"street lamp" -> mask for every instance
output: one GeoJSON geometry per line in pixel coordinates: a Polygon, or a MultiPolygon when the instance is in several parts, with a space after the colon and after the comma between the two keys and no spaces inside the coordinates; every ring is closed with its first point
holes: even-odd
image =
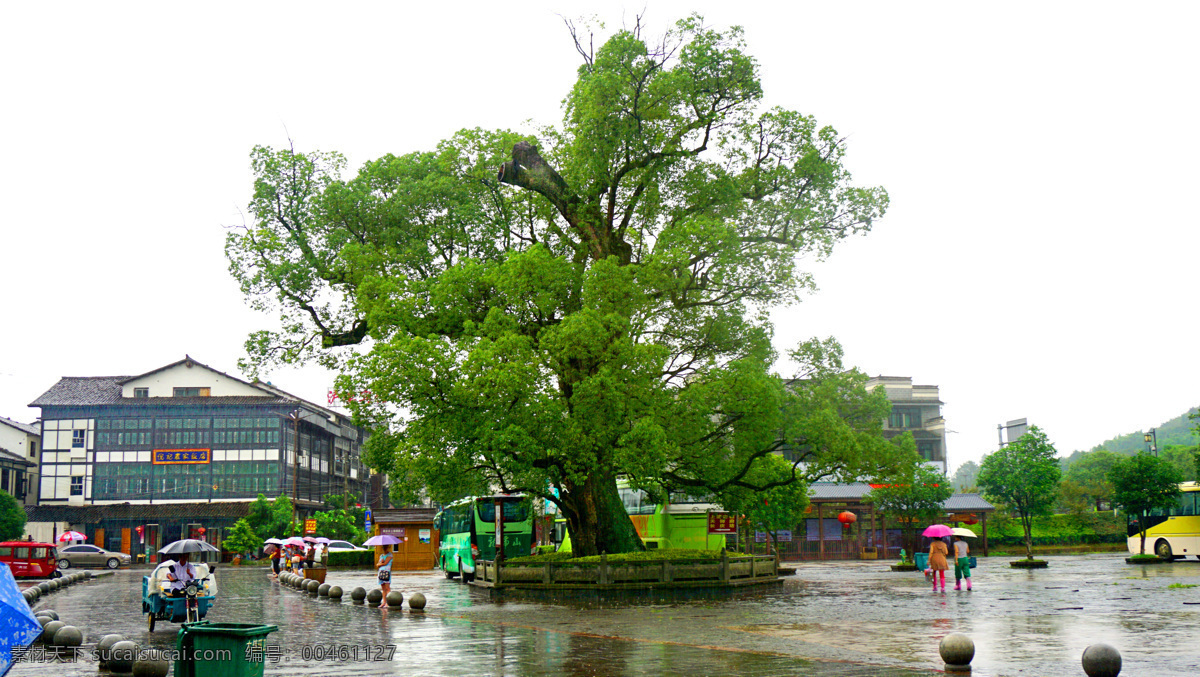
{"type": "Polygon", "coordinates": [[[1144,440],[1149,446],[1150,452],[1157,456],[1157,451],[1156,430],[1152,427],[1148,432],[1144,433],[1144,440]]]}

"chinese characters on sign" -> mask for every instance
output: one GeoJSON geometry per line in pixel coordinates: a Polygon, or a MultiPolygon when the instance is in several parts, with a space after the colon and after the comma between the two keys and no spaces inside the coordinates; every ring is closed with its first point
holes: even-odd
{"type": "Polygon", "coordinates": [[[708,532],[710,535],[715,534],[737,534],[737,524],[736,516],[728,513],[708,512],[708,532]]]}
{"type": "Polygon", "coordinates": [[[304,528],[305,534],[315,534],[317,527],[317,520],[313,518],[305,520],[304,524],[304,528]]]}
{"type": "Polygon", "coordinates": [[[154,450],[152,460],[153,464],[206,464],[210,462],[210,449],[162,449],[160,450],[154,450]]]}

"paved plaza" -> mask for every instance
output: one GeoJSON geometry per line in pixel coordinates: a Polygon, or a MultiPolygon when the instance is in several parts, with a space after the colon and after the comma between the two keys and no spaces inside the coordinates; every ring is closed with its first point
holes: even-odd
{"type": "MultiPolygon", "coordinates": [[[[974,592],[932,592],[920,574],[891,572],[880,562],[801,564],[779,593],[735,601],[591,608],[527,603],[495,603],[437,572],[397,574],[393,589],[427,596],[426,613],[380,609],[310,597],[275,584],[262,568],[219,568],[220,597],[208,620],[279,625],[268,641],[279,646],[280,660],[266,664],[266,675],[793,675],[904,676],[933,674],[942,667],[937,651],[938,640],[952,632],[964,632],[976,641],[975,675],[1083,675],[1079,659],[1087,645],[1102,641],[1118,647],[1124,659],[1123,675],[1194,675],[1200,662],[1200,646],[1194,641],[1200,615],[1200,586],[1200,564],[1197,560],[1147,567],[1126,565],[1119,554],[1051,558],[1050,569],[1032,572],[1009,569],[1008,558],[980,559],[974,592]],[[356,650],[359,660],[340,660],[324,654],[356,650]]],[[[141,569],[70,587],[36,601],[34,609],[51,608],[85,632],[85,649],[105,634],[117,632],[147,647],[174,648],[177,626],[163,622],[150,634],[140,611],[141,569]]],[[[86,656],[54,663],[20,663],[10,675],[96,675],[98,666],[86,656]]],[[[368,573],[330,571],[328,580],[347,589],[372,583],[368,573]]]]}

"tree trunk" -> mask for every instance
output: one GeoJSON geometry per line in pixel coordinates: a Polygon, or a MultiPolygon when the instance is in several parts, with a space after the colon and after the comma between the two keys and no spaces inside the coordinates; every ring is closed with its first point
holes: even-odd
{"type": "Polygon", "coordinates": [[[571,537],[573,556],[579,557],[639,551],[646,549],[625,509],[616,486],[615,478],[611,473],[594,472],[582,485],[569,488],[562,498],[567,505],[564,511],[571,537]]]}
{"type": "Polygon", "coordinates": [[[1024,535],[1027,557],[1027,559],[1032,560],[1033,559],[1032,554],[1032,516],[1030,515],[1022,514],[1021,517],[1024,530],[1024,535]]]}
{"type": "Polygon", "coordinates": [[[1145,543],[1146,533],[1144,529],[1140,530],[1140,555],[1145,555],[1145,543]]]}

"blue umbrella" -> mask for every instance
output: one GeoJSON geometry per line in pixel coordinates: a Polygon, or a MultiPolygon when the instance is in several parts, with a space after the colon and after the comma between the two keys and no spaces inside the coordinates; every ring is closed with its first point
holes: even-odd
{"type": "Polygon", "coordinates": [[[8,565],[0,562],[0,675],[6,674],[12,666],[14,649],[22,649],[28,647],[39,637],[43,630],[20,591],[8,565]]]}

